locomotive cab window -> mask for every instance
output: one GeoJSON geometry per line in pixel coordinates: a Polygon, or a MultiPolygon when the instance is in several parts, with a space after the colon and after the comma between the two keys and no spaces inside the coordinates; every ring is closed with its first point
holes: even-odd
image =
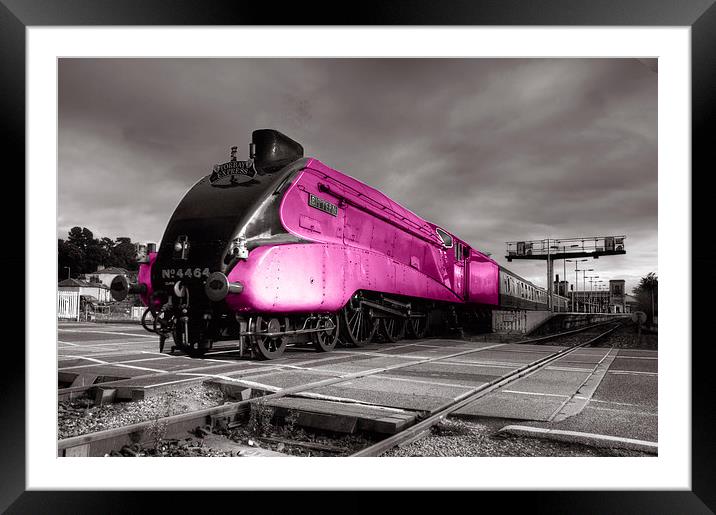
{"type": "Polygon", "coordinates": [[[439,228],[435,228],[438,235],[442,241],[443,246],[446,248],[452,248],[453,246],[453,241],[452,236],[443,230],[439,228]]]}

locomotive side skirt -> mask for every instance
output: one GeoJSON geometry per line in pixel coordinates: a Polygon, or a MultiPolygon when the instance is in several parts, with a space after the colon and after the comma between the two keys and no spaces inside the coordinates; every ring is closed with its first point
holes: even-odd
{"type": "Polygon", "coordinates": [[[363,290],[441,301],[458,302],[459,298],[448,288],[416,270],[375,251],[347,247],[342,245],[326,243],[292,244],[260,247],[252,251],[250,260],[239,262],[228,276],[229,281],[244,284],[244,291],[238,295],[228,295],[226,301],[231,310],[241,312],[275,312],[279,313],[334,312],[342,308],[356,291],[363,290]]]}

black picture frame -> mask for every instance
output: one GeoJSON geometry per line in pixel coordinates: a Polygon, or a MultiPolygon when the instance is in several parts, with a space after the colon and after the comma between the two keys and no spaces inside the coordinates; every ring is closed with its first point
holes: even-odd
{"type": "MultiPolygon", "coordinates": [[[[704,235],[691,259],[692,275],[684,274],[683,280],[691,285],[692,296],[678,301],[692,303],[692,457],[692,489],[688,491],[619,491],[523,492],[481,493],[467,502],[496,507],[508,500],[510,509],[520,506],[538,513],[710,513],[716,510],[716,448],[713,425],[716,415],[711,395],[716,389],[711,342],[704,330],[710,305],[706,299],[715,271],[713,238],[708,239],[711,217],[707,209],[708,182],[707,166],[713,167],[716,151],[712,136],[716,131],[716,0],[499,0],[483,1],[457,0],[442,2],[364,0],[349,10],[338,4],[296,2],[292,3],[192,0],[112,0],[0,0],[0,66],[3,92],[0,101],[3,123],[2,153],[6,166],[5,181],[14,180],[15,198],[25,191],[25,120],[25,72],[26,26],[148,25],[428,25],[685,26],[691,28],[692,116],[692,235],[704,235]]],[[[13,338],[4,343],[3,362],[13,364],[2,373],[2,479],[0,483],[0,509],[12,513],[108,513],[153,511],[152,504],[183,507],[186,512],[191,506],[188,492],[97,492],[25,491],[25,349],[13,338]]],[[[12,282],[25,274],[43,272],[25,269],[24,228],[15,222],[4,227],[7,241],[0,258],[9,278],[5,312],[15,314],[8,326],[21,326],[16,313],[26,304],[23,286],[12,282]]],[[[246,493],[193,492],[191,501],[212,502],[212,510],[226,500],[249,507],[246,493]]],[[[316,509],[309,492],[290,492],[290,496],[271,495],[272,502],[289,499],[292,505],[316,509]]],[[[401,502],[403,511],[424,504],[430,493],[415,492],[401,502]]],[[[360,492],[344,492],[331,511],[354,505],[360,492]]],[[[5,221],[16,221],[19,208],[5,202],[5,221]]],[[[690,343],[687,338],[681,342],[662,342],[686,347],[690,343]]],[[[32,306],[26,306],[25,321],[30,321],[32,306]]],[[[686,257],[688,249],[673,249],[686,257]]]]}

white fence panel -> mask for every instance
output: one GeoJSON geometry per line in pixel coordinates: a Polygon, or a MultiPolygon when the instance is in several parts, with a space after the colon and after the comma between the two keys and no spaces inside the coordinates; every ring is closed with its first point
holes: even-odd
{"type": "Polygon", "coordinates": [[[79,322],[79,299],[80,295],[79,292],[57,291],[57,317],[63,319],[73,319],[79,322]]]}
{"type": "MultiPolygon", "coordinates": [[[[141,320],[142,317],[144,313],[147,308],[143,306],[137,307],[136,306],[131,308],[132,309],[131,314],[131,318],[135,320],[141,320]]],[[[151,313],[150,312],[147,316],[147,320],[148,322],[152,322],[153,321],[153,317],[151,313]]]]}

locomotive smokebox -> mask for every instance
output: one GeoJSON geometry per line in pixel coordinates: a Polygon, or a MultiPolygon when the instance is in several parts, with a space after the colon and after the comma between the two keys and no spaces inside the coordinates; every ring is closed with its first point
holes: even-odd
{"type": "Polygon", "coordinates": [[[255,167],[260,171],[264,173],[272,173],[300,158],[305,154],[302,145],[276,130],[270,129],[259,129],[252,132],[252,142],[250,146],[250,156],[254,161],[255,167]]]}

